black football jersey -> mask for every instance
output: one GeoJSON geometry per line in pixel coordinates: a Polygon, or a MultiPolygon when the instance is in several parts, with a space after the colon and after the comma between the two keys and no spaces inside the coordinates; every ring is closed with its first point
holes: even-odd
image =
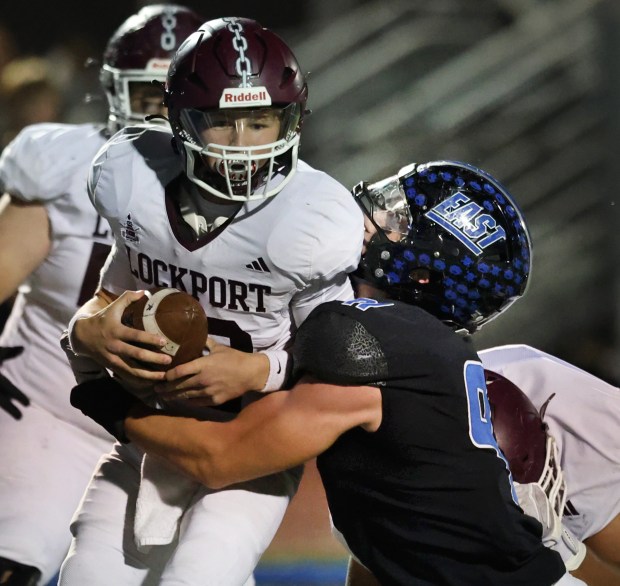
{"type": "Polygon", "coordinates": [[[522,513],[516,503],[510,473],[493,435],[483,369],[470,343],[421,308],[390,301],[359,300],[330,302],[316,308],[299,329],[293,349],[296,375],[309,374],[325,382],[340,384],[374,384],[382,390],[382,424],[374,434],[357,427],[342,435],[331,448],[317,458],[334,526],[343,534],[352,553],[385,585],[470,585],[475,586],[552,585],[566,572],[559,554],[542,546],[540,523],[522,513]]]}

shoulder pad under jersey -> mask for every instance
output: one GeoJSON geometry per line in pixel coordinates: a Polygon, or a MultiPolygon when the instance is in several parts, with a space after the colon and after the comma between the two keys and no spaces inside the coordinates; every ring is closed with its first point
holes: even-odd
{"type": "Polygon", "coordinates": [[[4,150],[0,158],[0,187],[3,192],[8,192],[15,197],[24,201],[45,203],[64,195],[78,174],[83,176],[85,186],[87,170],[93,157],[106,140],[103,127],[92,124],[67,124],[45,123],[26,126],[4,150]]]}
{"type": "Polygon", "coordinates": [[[115,217],[126,208],[132,197],[141,193],[140,186],[142,182],[147,181],[155,174],[163,186],[182,171],[182,161],[172,148],[172,135],[170,131],[156,126],[135,126],[121,129],[103,146],[94,159],[88,179],[88,194],[95,208],[105,218],[115,217]]]}
{"type": "MultiPolygon", "coordinates": [[[[328,280],[342,272],[350,273],[358,267],[363,239],[363,214],[347,189],[328,175],[301,163],[299,169],[287,189],[294,189],[294,193],[287,195],[287,203],[278,222],[273,228],[267,245],[270,258],[279,269],[293,277],[302,287],[315,280],[328,280]]],[[[284,192],[275,198],[284,196],[284,192]]]]}
{"type": "Polygon", "coordinates": [[[339,384],[360,384],[396,379],[417,378],[439,372],[447,367],[454,368],[460,373],[465,360],[477,360],[474,351],[453,330],[436,318],[418,307],[390,300],[380,301],[360,298],[347,301],[331,301],[315,308],[301,326],[296,334],[293,349],[295,374],[308,373],[324,381],[339,384]]]}

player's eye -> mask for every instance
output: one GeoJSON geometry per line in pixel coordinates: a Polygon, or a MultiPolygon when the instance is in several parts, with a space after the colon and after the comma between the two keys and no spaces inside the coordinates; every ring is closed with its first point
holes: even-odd
{"type": "Polygon", "coordinates": [[[218,117],[210,121],[210,128],[217,129],[225,129],[232,128],[233,124],[231,120],[225,117],[218,117]]]}

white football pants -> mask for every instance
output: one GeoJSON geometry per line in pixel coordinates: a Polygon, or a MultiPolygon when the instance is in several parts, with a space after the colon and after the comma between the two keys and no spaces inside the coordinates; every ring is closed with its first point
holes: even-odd
{"type": "Polygon", "coordinates": [[[253,571],[263,553],[273,539],[301,477],[301,470],[273,475],[216,492],[201,486],[179,523],[178,537],[170,545],[156,545],[141,551],[136,547],[133,534],[136,499],[139,487],[142,453],[132,446],[116,444],[112,452],[103,457],[71,525],[73,537],[69,553],[62,566],[59,586],[108,586],[112,583],[127,586],[240,586],[253,584],[253,571]]]}
{"type": "Polygon", "coordinates": [[[32,402],[29,407],[20,407],[23,417],[17,421],[0,408],[0,557],[38,568],[42,573],[41,584],[46,584],[57,572],[71,543],[70,522],[100,457],[112,448],[112,441],[95,436],[72,424],[62,420],[32,402]]]}

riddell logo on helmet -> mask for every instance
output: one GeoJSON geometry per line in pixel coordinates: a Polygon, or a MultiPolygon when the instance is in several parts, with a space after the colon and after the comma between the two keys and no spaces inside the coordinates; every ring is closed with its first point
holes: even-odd
{"type": "Polygon", "coordinates": [[[227,88],[222,93],[219,104],[220,108],[252,107],[261,106],[270,106],[272,102],[271,98],[266,88],[261,85],[256,87],[227,88]]]}
{"type": "Polygon", "coordinates": [[[150,59],[146,66],[145,70],[155,72],[167,72],[170,65],[171,59],[161,59],[153,58],[155,59],[150,59]]]}

